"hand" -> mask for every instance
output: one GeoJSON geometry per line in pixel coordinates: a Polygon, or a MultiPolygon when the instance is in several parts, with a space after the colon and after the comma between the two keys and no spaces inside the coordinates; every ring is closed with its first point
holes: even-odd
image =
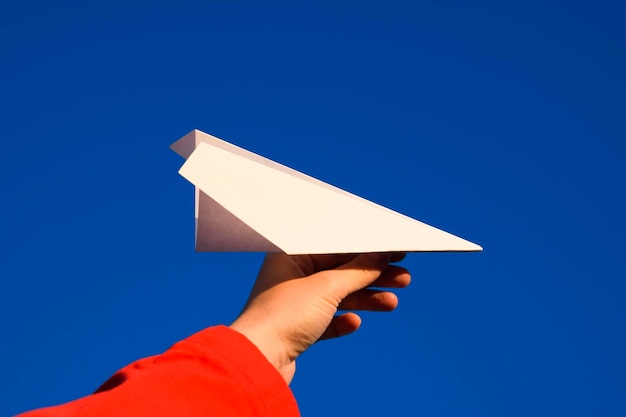
{"type": "Polygon", "coordinates": [[[394,293],[367,288],[372,287],[401,288],[409,285],[410,277],[408,270],[388,263],[403,260],[405,253],[384,253],[353,255],[305,255],[289,256],[283,253],[271,253],[266,256],[248,301],[241,314],[230,327],[244,335],[256,345],[266,357],[279,371],[288,384],[295,374],[295,359],[318,340],[342,336],[353,332],[359,328],[361,320],[357,314],[350,312],[335,316],[338,310],[391,311],[397,307],[398,300],[394,293]]]}

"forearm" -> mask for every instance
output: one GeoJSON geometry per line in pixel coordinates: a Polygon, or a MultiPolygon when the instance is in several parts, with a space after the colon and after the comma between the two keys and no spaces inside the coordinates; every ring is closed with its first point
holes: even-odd
{"type": "Polygon", "coordinates": [[[18,417],[93,417],[114,415],[118,417],[149,415],[154,417],[179,416],[193,417],[198,416],[277,416],[294,417],[299,416],[296,403],[290,390],[276,370],[256,347],[242,335],[223,326],[206,329],[176,344],[163,354],[140,360],[120,370],[95,393],[67,404],[31,411],[18,417]]]}

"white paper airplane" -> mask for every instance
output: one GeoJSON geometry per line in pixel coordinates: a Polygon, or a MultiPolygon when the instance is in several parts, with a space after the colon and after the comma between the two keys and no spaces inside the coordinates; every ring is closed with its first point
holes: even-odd
{"type": "Polygon", "coordinates": [[[195,129],[170,146],[173,150],[187,159],[179,173],[196,187],[195,209],[196,227],[196,251],[268,252],[282,251],[288,254],[300,254],[441,251],[481,251],[480,246],[379,205],[195,129]]]}

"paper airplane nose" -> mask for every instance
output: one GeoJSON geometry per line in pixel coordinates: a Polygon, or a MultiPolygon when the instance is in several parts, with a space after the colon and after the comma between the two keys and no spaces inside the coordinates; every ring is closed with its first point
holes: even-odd
{"type": "Polygon", "coordinates": [[[178,172],[196,187],[196,251],[283,251],[288,254],[360,253],[370,252],[479,251],[483,249],[478,245],[372,202],[195,129],[170,147],[187,160],[178,172]]]}

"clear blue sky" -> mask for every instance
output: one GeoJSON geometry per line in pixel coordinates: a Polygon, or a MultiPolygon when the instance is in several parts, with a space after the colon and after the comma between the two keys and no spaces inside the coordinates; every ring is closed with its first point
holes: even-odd
{"type": "Polygon", "coordinates": [[[296,2],[104,2],[3,2],[0,8],[0,324],[0,416],[88,395],[117,369],[137,358],[163,351],[174,342],[208,325],[230,322],[240,310],[261,261],[262,254],[196,254],[193,249],[193,187],[176,173],[183,161],[167,147],[195,127],[413,217],[483,245],[483,254],[412,254],[402,263],[414,273],[412,287],[399,291],[400,307],[393,313],[365,314],[362,330],[348,338],[316,345],[302,357],[292,386],[304,416],[626,416],[626,268],[624,262],[626,163],[626,9],[622,1],[528,1],[518,2],[321,2],[301,6],[296,2]]]}

